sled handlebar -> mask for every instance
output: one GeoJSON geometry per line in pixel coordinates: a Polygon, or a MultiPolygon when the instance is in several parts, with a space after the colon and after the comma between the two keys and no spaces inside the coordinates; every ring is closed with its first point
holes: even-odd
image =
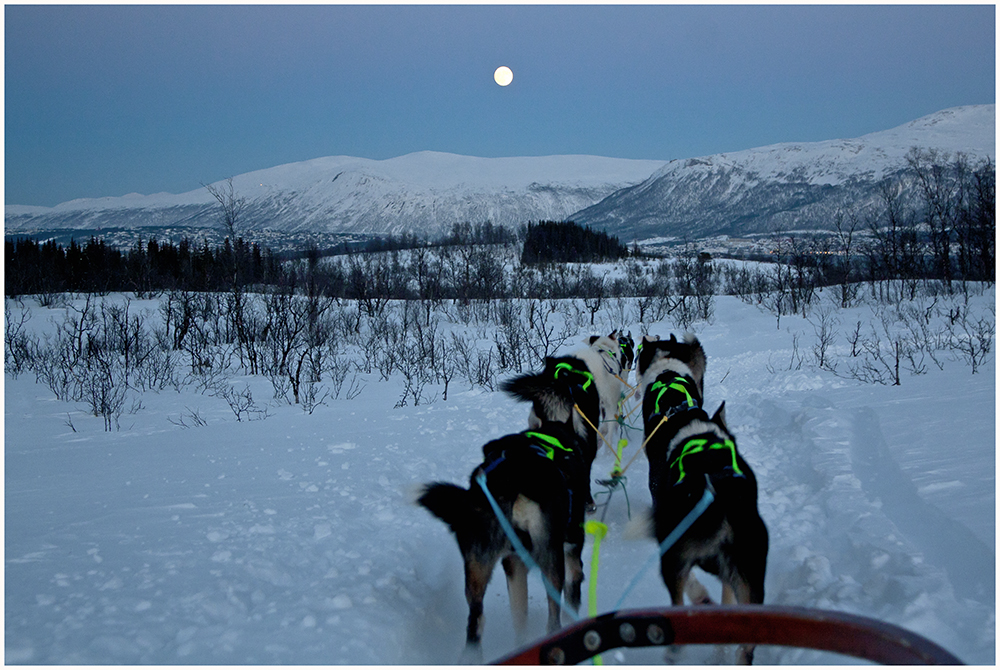
{"type": "Polygon", "coordinates": [[[786,646],[834,652],[884,664],[920,665],[925,664],[961,665],[962,661],[938,645],[919,635],[897,626],[866,617],[834,611],[790,606],[754,605],[733,606],[699,605],[698,606],[623,610],[580,621],[551,635],[528,647],[497,660],[495,664],[540,665],[576,664],[609,650],[621,647],[640,647],[676,644],[749,644],[786,646]]]}

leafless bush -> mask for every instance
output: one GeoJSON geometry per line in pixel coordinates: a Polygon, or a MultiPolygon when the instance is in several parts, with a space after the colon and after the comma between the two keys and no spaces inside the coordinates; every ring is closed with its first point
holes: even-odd
{"type": "Polygon", "coordinates": [[[498,364],[501,369],[520,373],[528,359],[527,340],[527,334],[521,304],[511,300],[501,300],[497,306],[497,328],[493,337],[499,359],[498,364]]]}
{"type": "Polygon", "coordinates": [[[812,349],[817,365],[822,369],[828,369],[832,371],[836,370],[836,363],[831,360],[830,350],[836,339],[836,327],[839,323],[831,309],[820,307],[815,318],[810,318],[809,321],[813,327],[817,339],[812,349]]]}
{"type": "Polygon", "coordinates": [[[38,338],[25,330],[25,325],[31,318],[31,312],[25,306],[15,315],[11,307],[11,300],[5,300],[5,324],[4,333],[5,347],[4,370],[15,379],[24,371],[31,367],[38,350],[38,338]]]}
{"type": "Polygon", "coordinates": [[[326,386],[315,381],[309,380],[305,384],[300,397],[300,404],[303,410],[308,414],[312,414],[317,407],[325,404],[325,400],[330,397],[331,391],[326,386]]]}
{"type": "Polygon", "coordinates": [[[267,408],[258,406],[254,401],[249,383],[241,389],[237,389],[227,381],[217,384],[212,394],[215,397],[221,398],[227,402],[239,422],[265,419],[268,415],[267,408]]]}
{"type": "Polygon", "coordinates": [[[46,336],[36,355],[33,360],[33,366],[36,376],[36,381],[48,386],[58,400],[67,401],[74,399],[74,389],[76,381],[73,371],[77,359],[70,344],[57,337],[46,336]]]}
{"type": "Polygon", "coordinates": [[[127,395],[127,386],[123,381],[122,365],[117,356],[94,357],[88,366],[79,369],[77,376],[78,392],[79,398],[88,403],[90,410],[95,417],[103,417],[105,431],[111,431],[112,427],[119,428],[119,418],[122,412],[127,395]]]}
{"type": "Polygon", "coordinates": [[[884,318],[881,322],[881,333],[874,323],[870,323],[868,333],[860,339],[862,355],[856,361],[848,364],[848,376],[866,383],[875,383],[885,385],[900,385],[900,365],[906,354],[902,339],[891,332],[887,321],[884,318]]]}
{"type": "Polygon", "coordinates": [[[185,420],[185,415],[182,413],[176,421],[168,416],[168,421],[183,428],[199,427],[207,425],[207,421],[202,418],[198,410],[193,410],[188,407],[184,407],[187,411],[187,418],[192,422],[190,426],[185,420]]]}
{"type": "MultiPolygon", "coordinates": [[[[992,317],[985,317],[978,319],[974,319],[968,315],[968,309],[954,322],[949,324],[949,347],[959,359],[969,364],[974,375],[988,358],[991,351],[996,332],[995,311],[992,312],[992,317]]],[[[996,309],[991,305],[991,311],[996,309]]]]}
{"type": "Polygon", "coordinates": [[[549,304],[542,303],[530,312],[529,330],[525,331],[525,346],[529,354],[528,368],[537,368],[542,366],[546,357],[553,355],[557,350],[565,345],[578,332],[569,321],[565,312],[558,311],[558,301],[545,301],[549,304]]]}

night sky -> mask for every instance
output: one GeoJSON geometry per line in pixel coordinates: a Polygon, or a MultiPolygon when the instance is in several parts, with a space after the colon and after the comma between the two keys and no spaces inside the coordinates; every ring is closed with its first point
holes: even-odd
{"type": "Polygon", "coordinates": [[[848,138],[887,129],[951,106],[995,103],[995,6],[580,6],[7,6],[5,14],[5,203],[49,206],[75,198],[186,191],[244,172],[333,154],[383,159],[425,149],[485,157],[575,154],[666,160],[746,149],[781,142],[848,138]],[[502,88],[492,78],[498,65],[510,66],[514,82],[502,88]]]}

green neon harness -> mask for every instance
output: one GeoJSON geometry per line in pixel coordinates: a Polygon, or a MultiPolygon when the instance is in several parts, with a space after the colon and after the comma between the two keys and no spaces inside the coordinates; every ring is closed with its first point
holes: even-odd
{"type": "Polygon", "coordinates": [[[677,483],[683,481],[686,473],[683,464],[683,457],[712,450],[728,450],[731,457],[731,466],[735,474],[742,477],[743,474],[738,465],[736,456],[735,443],[730,439],[721,439],[717,437],[708,438],[704,437],[695,437],[687,440],[679,450],[677,456],[671,459],[670,467],[677,466],[679,473],[677,483]]]}
{"type": "Polygon", "coordinates": [[[593,382],[594,378],[593,374],[588,371],[577,369],[572,364],[565,362],[556,363],[554,376],[557,380],[561,372],[574,373],[583,377],[585,380],[582,386],[583,391],[587,391],[593,382]]]}
{"type": "Polygon", "coordinates": [[[683,394],[685,399],[681,406],[686,403],[688,409],[693,409],[697,407],[697,403],[688,389],[691,382],[686,377],[677,376],[668,384],[659,380],[650,386],[650,392],[657,392],[655,404],[655,413],[660,414],[664,412],[660,407],[660,402],[664,394],[671,390],[679,392],[683,394]]]}
{"type": "Polygon", "coordinates": [[[573,450],[565,446],[555,437],[545,434],[532,431],[527,431],[523,433],[526,437],[535,440],[537,445],[543,449],[547,458],[554,461],[555,449],[559,449],[573,454],[573,450]]]}

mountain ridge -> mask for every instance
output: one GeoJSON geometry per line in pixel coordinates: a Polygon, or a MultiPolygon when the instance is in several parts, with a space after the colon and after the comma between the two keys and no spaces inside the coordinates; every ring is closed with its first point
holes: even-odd
{"type": "MultiPolygon", "coordinates": [[[[290,232],[389,234],[409,232],[431,237],[447,232],[455,222],[490,223],[518,227],[529,221],[570,219],[630,239],[758,232],[775,227],[816,223],[851,201],[868,199],[878,180],[902,170],[910,147],[995,158],[995,104],[949,108],[890,129],[853,138],[811,142],[786,142],[758,148],[669,161],[622,159],[582,155],[482,158],[426,150],[384,160],[330,155],[233,176],[233,191],[247,202],[244,219],[254,229],[290,232]]],[[[5,205],[5,225],[9,233],[56,229],[181,227],[216,228],[219,220],[218,205],[207,188],[187,192],[77,199],[49,207],[5,205]]]]}
{"type": "Polygon", "coordinates": [[[902,175],[906,168],[906,156],[913,147],[951,156],[961,153],[975,159],[995,158],[995,105],[979,105],[945,109],[888,130],[867,134],[858,138],[809,142],[788,142],[748,150],[670,161],[641,183],[616,192],[600,202],[574,214],[575,222],[610,232],[630,241],[659,237],[696,238],[714,235],[744,235],[800,227],[829,228],[838,209],[872,202],[877,196],[878,183],[887,177],[902,175]]]}

